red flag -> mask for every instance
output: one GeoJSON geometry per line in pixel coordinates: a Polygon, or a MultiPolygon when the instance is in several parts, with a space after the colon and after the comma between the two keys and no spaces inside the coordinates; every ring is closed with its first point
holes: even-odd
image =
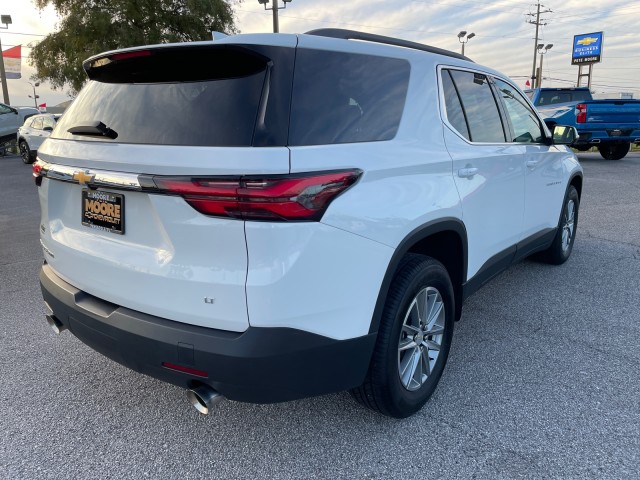
{"type": "Polygon", "coordinates": [[[39,104],[38,107],[41,108],[45,108],[47,107],[46,103],[41,103],[43,104],[39,104]]]}
{"type": "Polygon", "coordinates": [[[528,89],[530,86],[531,85],[529,80],[527,80],[525,84],[525,85],[528,89]]]}

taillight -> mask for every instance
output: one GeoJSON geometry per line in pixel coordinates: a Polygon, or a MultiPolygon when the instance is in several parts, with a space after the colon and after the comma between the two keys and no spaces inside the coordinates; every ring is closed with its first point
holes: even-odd
{"type": "Polygon", "coordinates": [[[575,109],[576,115],[576,122],[579,123],[586,123],[587,109],[587,105],[581,103],[576,105],[575,109]]]}
{"type": "Polygon", "coordinates": [[[41,160],[38,160],[32,164],[32,174],[34,178],[35,184],[38,186],[40,186],[42,182],[42,176],[41,174],[44,164],[41,160]]]}
{"type": "Polygon", "coordinates": [[[152,177],[156,185],[162,192],[181,195],[193,208],[206,215],[237,218],[248,220],[261,220],[280,221],[284,220],[311,221],[320,219],[332,200],[342,193],[357,181],[363,171],[354,169],[347,171],[254,177],[226,178],[152,177]]]}

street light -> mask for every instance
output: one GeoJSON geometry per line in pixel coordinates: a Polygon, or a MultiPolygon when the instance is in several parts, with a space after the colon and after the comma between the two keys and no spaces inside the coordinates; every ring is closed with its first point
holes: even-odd
{"type": "Polygon", "coordinates": [[[28,83],[32,86],[33,90],[33,97],[30,96],[32,95],[28,95],[29,98],[33,98],[34,100],[34,105],[37,110],[38,107],[37,100],[39,97],[36,93],[36,92],[35,88],[39,86],[40,84],[40,82],[35,82],[35,84],[30,83],[32,82],[26,82],[28,83]]]}
{"type": "MultiPolygon", "coordinates": [[[[6,75],[4,63],[4,58],[3,54],[0,58],[0,74],[2,86],[3,95],[5,104],[10,104],[6,79],[6,75]]],[[[3,29],[8,29],[8,25],[13,23],[10,15],[0,15],[0,22],[6,26],[0,28],[3,29]]],[[[0,54],[2,51],[2,46],[0,40],[0,54]]]]}
{"type": "Polygon", "coordinates": [[[465,49],[465,44],[471,39],[476,36],[475,33],[469,33],[468,36],[466,31],[460,31],[457,36],[459,41],[462,45],[461,54],[464,55],[465,49]],[[466,35],[466,40],[465,38],[466,35]]]}
{"type": "Polygon", "coordinates": [[[286,4],[291,2],[293,0],[281,0],[285,4],[282,6],[278,6],[278,0],[272,0],[274,4],[270,7],[266,7],[270,2],[270,0],[258,0],[258,4],[263,4],[265,10],[273,10],[273,29],[274,33],[278,33],[279,31],[278,10],[281,9],[286,8],[286,4]]]}
{"type": "Polygon", "coordinates": [[[553,44],[547,44],[545,47],[544,44],[537,44],[537,50],[540,56],[540,64],[536,81],[536,87],[539,88],[541,87],[542,77],[543,55],[547,53],[553,46],[553,44]]]}

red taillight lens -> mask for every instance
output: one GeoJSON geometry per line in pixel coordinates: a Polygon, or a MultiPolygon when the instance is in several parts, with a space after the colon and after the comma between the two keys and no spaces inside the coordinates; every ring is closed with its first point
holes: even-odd
{"type": "Polygon", "coordinates": [[[44,164],[42,161],[39,160],[32,164],[32,174],[34,178],[36,186],[40,186],[42,182],[42,171],[44,164]]]}
{"type": "Polygon", "coordinates": [[[579,123],[586,123],[587,109],[587,105],[585,104],[577,104],[575,108],[576,116],[576,122],[579,123]]]}
{"type": "Polygon", "coordinates": [[[338,172],[262,177],[244,177],[232,179],[169,177],[154,177],[154,181],[159,189],[167,193],[180,194],[193,208],[206,215],[240,218],[248,220],[270,220],[274,221],[289,220],[308,221],[319,220],[332,200],[356,182],[362,172],[358,169],[338,172]]]}

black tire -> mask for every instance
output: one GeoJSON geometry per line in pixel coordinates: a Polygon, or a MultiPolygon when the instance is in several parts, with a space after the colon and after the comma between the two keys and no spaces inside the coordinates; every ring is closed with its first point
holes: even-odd
{"type": "Polygon", "coordinates": [[[603,158],[609,160],[620,160],[626,156],[630,149],[630,143],[622,142],[611,142],[609,143],[605,143],[598,146],[598,150],[603,158]]]}
{"type": "Polygon", "coordinates": [[[559,265],[567,261],[571,254],[574,242],[578,224],[579,202],[579,197],[576,188],[570,185],[564,200],[556,234],[552,244],[546,251],[542,252],[542,259],[550,264],[559,265]]]}
{"type": "Polygon", "coordinates": [[[592,146],[588,145],[582,145],[578,146],[573,146],[571,147],[581,152],[585,152],[590,150],[592,146]]]}
{"type": "Polygon", "coordinates": [[[392,282],[386,299],[373,355],[365,383],[350,392],[356,401],[371,409],[391,417],[400,418],[407,417],[419,411],[434,392],[441,376],[447,360],[453,334],[455,307],[454,292],[448,272],[441,263],[430,257],[410,253],[402,262],[392,282]],[[439,299],[443,314],[435,316],[432,325],[421,331],[415,329],[410,332],[417,332],[413,338],[405,332],[413,326],[405,326],[405,321],[414,322],[418,317],[426,319],[430,315],[418,315],[414,302],[421,298],[427,305],[430,299],[435,300],[439,299]],[[418,359],[416,364],[420,369],[411,370],[410,359],[418,359]],[[430,347],[440,343],[439,351],[422,345],[428,342],[430,347]],[[406,365],[404,379],[401,379],[402,364],[406,365]],[[441,331],[439,335],[428,335],[428,331],[441,331]],[[407,349],[400,352],[401,342],[407,349]],[[431,372],[425,373],[428,364],[431,372]],[[434,363],[429,362],[434,355],[434,363]]]}
{"type": "Polygon", "coordinates": [[[34,160],[34,156],[27,143],[23,138],[19,142],[19,149],[22,160],[25,164],[32,164],[34,160]]]}

